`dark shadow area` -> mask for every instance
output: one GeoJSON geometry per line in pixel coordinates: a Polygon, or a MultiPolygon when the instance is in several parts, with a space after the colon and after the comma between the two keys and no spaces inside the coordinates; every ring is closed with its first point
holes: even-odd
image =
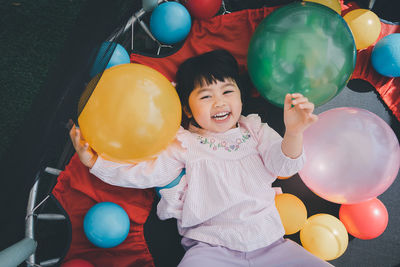
{"type": "Polygon", "coordinates": [[[180,243],[181,237],[178,232],[177,227],[177,219],[170,219],[162,221],[157,217],[156,213],[156,209],[159,199],[157,196],[147,221],[144,226],[144,232],[146,241],[149,247],[150,253],[153,255],[155,266],[160,267],[170,267],[177,266],[182,258],[184,254],[184,250],[180,243]]]}
{"type": "Polygon", "coordinates": [[[371,9],[376,15],[382,19],[392,22],[397,23],[395,22],[400,22],[400,11],[399,13],[400,7],[400,3],[399,1],[385,0],[376,0],[376,1],[372,9],[371,9]]]}
{"type": "MultiPolygon", "coordinates": [[[[376,0],[371,10],[372,11],[380,18],[391,22],[400,22],[400,14],[399,10],[400,6],[400,2],[399,1],[387,0],[376,0]]],[[[361,7],[359,8],[369,9],[369,7],[371,0],[362,0],[352,1],[346,0],[344,2],[346,3],[351,2],[355,2],[361,7]]]]}
{"type": "Polygon", "coordinates": [[[355,92],[361,93],[366,92],[374,91],[375,89],[370,83],[364,80],[358,79],[353,79],[348,82],[347,87],[351,90],[355,92]]]}

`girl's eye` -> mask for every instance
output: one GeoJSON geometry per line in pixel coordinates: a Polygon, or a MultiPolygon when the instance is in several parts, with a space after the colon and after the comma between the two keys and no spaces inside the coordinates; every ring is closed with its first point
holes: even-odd
{"type": "Polygon", "coordinates": [[[233,90],[228,90],[224,92],[224,94],[228,94],[234,92],[233,90]]]}
{"type": "Polygon", "coordinates": [[[203,96],[199,99],[206,99],[212,97],[208,95],[205,96],[203,96]]]}

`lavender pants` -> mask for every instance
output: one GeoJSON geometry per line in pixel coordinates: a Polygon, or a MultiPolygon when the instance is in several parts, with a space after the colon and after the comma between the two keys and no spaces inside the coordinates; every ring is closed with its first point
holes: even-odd
{"type": "Polygon", "coordinates": [[[249,252],[242,252],[233,250],[220,246],[216,246],[190,239],[186,238],[182,238],[182,244],[186,251],[184,256],[178,267],[264,267],[273,267],[277,266],[288,267],[296,266],[301,267],[332,266],[332,265],[315,256],[293,241],[282,238],[266,247],[249,252]]]}

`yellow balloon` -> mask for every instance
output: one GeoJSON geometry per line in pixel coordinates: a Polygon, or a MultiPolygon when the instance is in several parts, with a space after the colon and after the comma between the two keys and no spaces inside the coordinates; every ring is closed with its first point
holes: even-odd
{"type": "Polygon", "coordinates": [[[354,9],[346,14],[343,18],[347,23],[352,32],[355,41],[356,47],[358,50],[366,48],[373,44],[378,38],[380,34],[381,30],[381,25],[379,17],[371,11],[366,9],[354,9]]]}
{"type": "Polygon", "coordinates": [[[317,3],[323,5],[324,5],[332,9],[340,15],[341,13],[341,5],[339,1],[340,0],[306,0],[304,1],[317,3]]]}
{"type": "Polygon", "coordinates": [[[288,235],[293,234],[299,231],[304,225],[307,219],[307,211],[305,206],[301,200],[292,194],[284,193],[276,195],[275,199],[275,203],[281,218],[281,220],[285,230],[285,234],[288,235]]]}
{"type": "Polygon", "coordinates": [[[83,136],[92,148],[101,156],[107,159],[119,162],[132,163],[151,158],[164,149],[174,138],[180,126],[181,114],[181,104],[175,89],[167,78],[152,68],[138,64],[122,64],[105,70],[78,118],[78,122],[83,136]]]}
{"type": "Polygon", "coordinates": [[[284,180],[291,178],[293,176],[284,177],[278,176],[277,179],[284,180]]]}
{"type": "Polygon", "coordinates": [[[346,229],[342,222],[334,216],[327,214],[317,214],[308,218],[304,226],[300,232],[300,239],[303,247],[313,254],[324,260],[332,260],[337,258],[344,253],[348,245],[348,234],[346,229]]]}

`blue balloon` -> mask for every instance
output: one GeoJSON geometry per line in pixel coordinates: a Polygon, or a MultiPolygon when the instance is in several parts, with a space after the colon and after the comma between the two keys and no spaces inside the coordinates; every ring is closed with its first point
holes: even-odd
{"type": "Polygon", "coordinates": [[[117,65],[130,63],[130,57],[128,53],[123,46],[119,44],[111,42],[103,42],[100,47],[91,71],[89,76],[93,77],[104,70],[117,65]]]}
{"type": "Polygon", "coordinates": [[[393,77],[400,77],[400,33],[395,33],[386,36],[377,42],[373,50],[371,57],[372,64],[375,70],[379,73],[384,76],[393,77]]]}
{"type": "Polygon", "coordinates": [[[125,240],[129,233],[130,223],[129,217],[122,207],[112,202],[101,202],[90,208],[84,218],[84,231],[89,241],[95,245],[102,248],[109,248],[117,246],[125,240]]]}
{"type": "Polygon", "coordinates": [[[150,29],[155,38],[162,43],[167,44],[174,44],[184,40],[189,33],[191,28],[191,18],[189,13],[186,8],[182,5],[176,2],[167,2],[161,4],[153,10],[152,14],[150,18],[150,29]]]}
{"type": "Polygon", "coordinates": [[[179,184],[181,180],[181,179],[186,173],[186,169],[184,168],[178,176],[178,177],[173,180],[173,181],[166,185],[162,187],[156,187],[155,190],[158,196],[161,197],[160,192],[160,190],[165,189],[169,189],[179,184]]]}

